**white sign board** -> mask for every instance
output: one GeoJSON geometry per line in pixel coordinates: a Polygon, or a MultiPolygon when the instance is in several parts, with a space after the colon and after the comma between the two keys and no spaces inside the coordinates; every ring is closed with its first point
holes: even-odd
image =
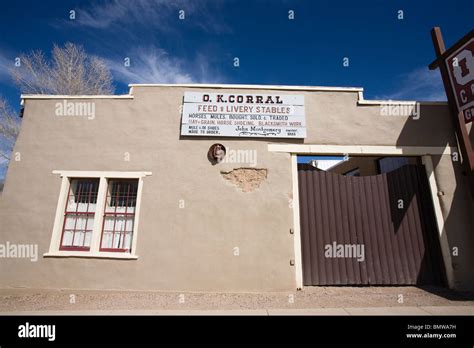
{"type": "Polygon", "coordinates": [[[181,135],[193,136],[242,137],[293,138],[306,138],[304,95],[274,94],[237,94],[194,92],[185,92],[181,124],[181,135]]]}

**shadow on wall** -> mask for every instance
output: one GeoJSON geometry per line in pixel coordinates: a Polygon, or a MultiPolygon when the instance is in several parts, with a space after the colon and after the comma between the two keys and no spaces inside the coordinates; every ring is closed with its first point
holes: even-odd
{"type": "Polygon", "coordinates": [[[401,264],[406,264],[406,267],[417,267],[417,275],[416,284],[421,285],[430,284],[447,286],[440,245],[437,233],[434,211],[428,183],[423,165],[406,165],[386,174],[387,185],[390,203],[391,217],[394,227],[395,238],[406,248],[406,260],[401,260],[401,264]],[[417,262],[416,256],[421,256],[421,260],[417,262]]]}
{"type": "MultiPolygon", "coordinates": [[[[453,169],[448,167],[448,160],[443,156],[437,155],[432,157],[433,167],[436,174],[436,180],[439,190],[445,194],[434,199],[439,199],[444,219],[445,227],[442,233],[446,233],[451,253],[452,265],[446,265],[453,268],[455,281],[454,288],[461,290],[474,290],[474,274],[471,269],[474,262],[474,199],[470,196],[467,178],[460,161],[452,163],[453,169]],[[441,177],[445,178],[454,173],[453,182],[441,181],[441,177]],[[453,253],[453,248],[457,248],[457,253],[453,253]]],[[[396,145],[401,146],[431,146],[444,147],[448,146],[457,147],[454,129],[451,119],[444,119],[450,116],[447,105],[444,112],[439,112],[439,106],[425,105],[420,105],[420,118],[416,120],[411,118],[407,120],[397,140],[396,145]],[[426,144],[425,139],[430,139],[426,144]]],[[[474,130],[470,128],[470,138],[474,143],[474,130]]]]}

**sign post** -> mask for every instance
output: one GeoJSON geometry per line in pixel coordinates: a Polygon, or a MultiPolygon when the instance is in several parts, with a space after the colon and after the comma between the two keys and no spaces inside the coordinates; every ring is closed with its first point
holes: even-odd
{"type": "Polygon", "coordinates": [[[430,71],[439,67],[447,96],[450,109],[452,115],[452,119],[462,156],[464,170],[468,178],[471,190],[471,194],[474,198],[474,153],[467,129],[466,124],[474,121],[474,30],[471,31],[453,45],[446,51],[440,28],[436,27],[431,30],[432,39],[437,59],[429,65],[430,71]]]}

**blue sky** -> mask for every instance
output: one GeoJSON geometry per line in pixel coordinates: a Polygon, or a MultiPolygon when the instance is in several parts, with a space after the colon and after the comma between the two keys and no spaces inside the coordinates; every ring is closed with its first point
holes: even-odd
{"type": "Polygon", "coordinates": [[[186,0],[44,1],[3,1],[0,15],[0,97],[5,97],[15,109],[19,108],[19,91],[10,79],[8,71],[14,67],[14,59],[21,54],[40,49],[49,54],[54,43],[61,45],[68,41],[83,45],[86,51],[106,60],[113,73],[117,94],[128,93],[127,83],[168,83],[191,82],[336,86],[364,87],[366,99],[444,100],[445,97],[438,71],[430,72],[426,66],[435,58],[429,31],[434,26],[441,26],[447,47],[473,28],[474,0],[439,1],[375,0],[366,1],[262,0],[186,0]],[[131,67],[125,67],[123,60],[130,57],[131,67]],[[349,58],[349,67],[343,67],[343,57],[349,58]],[[77,13],[74,21],[69,18],[71,9],[77,13]],[[240,67],[234,67],[234,57],[239,57],[240,67]],[[185,20],[179,19],[179,10],[184,10],[185,20]],[[294,10],[294,19],[290,20],[287,13],[294,10]],[[398,10],[403,10],[403,19],[398,19],[398,10]]]}

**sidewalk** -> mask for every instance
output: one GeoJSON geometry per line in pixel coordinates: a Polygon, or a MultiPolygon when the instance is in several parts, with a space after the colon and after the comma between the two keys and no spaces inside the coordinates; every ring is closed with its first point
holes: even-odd
{"type": "Polygon", "coordinates": [[[85,315],[94,314],[99,315],[120,314],[133,315],[474,315],[474,293],[458,292],[436,288],[394,287],[307,287],[300,291],[278,292],[238,293],[134,291],[106,290],[0,289],[0,315],[24,314],[39,315],[43,314],[58,315],[85,315]]]}
{"type": "Polygon", "coordinates": [[[190,315],[206,316],[211,315],[246,315],[269,316],[302,315],[316,315],[331,316],[335,315],[339,316],[362,315],[419,315],[423,316],[432,315],[474,315],[474,306],[431,306],[411,307],[406,306],[402,307],[364,307],[342,308],[326,308],[304,309],[272,309],[238,310],[88,310],[66,311],[36,311],[0,312],[0,316],[3,315],[11,316],[20,315],[153,315],[167,315],[171,316],[190,315]]]}

